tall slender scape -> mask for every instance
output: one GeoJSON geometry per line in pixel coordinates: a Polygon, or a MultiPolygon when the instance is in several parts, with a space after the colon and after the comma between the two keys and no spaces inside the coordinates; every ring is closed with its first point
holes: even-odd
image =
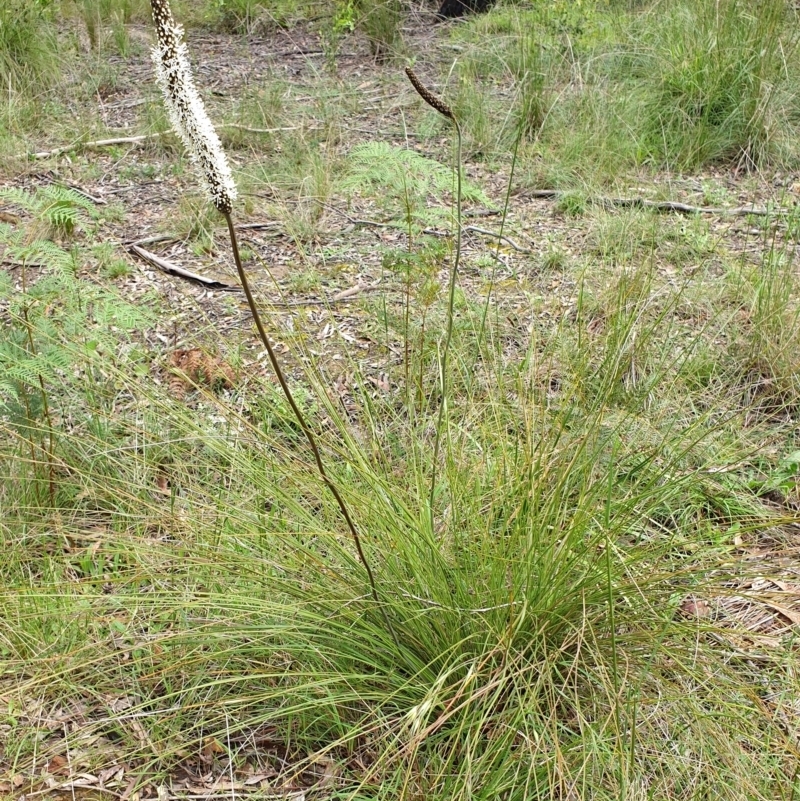
{"type": "Polygon", "coordinates": [[[462,227],[461,223],[462,203],[462,135],[460,126],[451,108],[439,97],[431,92],[421,81],[410,67],[406,67],[405,72],[413,87],[426,103],[452,122],[456,130],[457,146],[456,162],[457,174],[456,218],[456,252],[450,276],[446,333],[445,342],[440,361],[441,398],[435,436],[429,504],[431,524],[431,532],[435,532],[433,507],[436,487],[437,467],[439,455],[442,430],[447,401],[446,388],[446,370],[453,329],[454,300],[458,269],[460,264],[462,227]]]}
{"type": "Polygon", "coordinates": [[[157,82],[163,94],[171,123],[183,142],[192,160],[201,171],[205,187],[215,208],[226,218],[234,259],[242,286],[259,335],[284,394],[311,448],[319,473],[334,497],[351,534],[361,562],[367,574],[373,598],[381,610],[393,639],[398,640],[385,611],[379,600],[374,576],[365,555],[360,536],[346,504],[336,485],[327,474],[315,439],[291,392],[262,322],[241,259],[231,214],[237,194],[230,168],[218,137],[195,87],[185,45],[182,40],[184,30],[174,21],[168,0],[150,0],[158,44],[152,52],[157,82]]]}

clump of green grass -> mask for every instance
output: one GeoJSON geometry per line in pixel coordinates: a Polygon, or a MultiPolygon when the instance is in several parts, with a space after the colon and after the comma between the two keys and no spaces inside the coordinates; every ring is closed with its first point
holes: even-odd
{"type": "Polygon", "coordinates": [[[270,29],[291,28],[295,22],[303,16],[305,3],[297,0],[280,0],[268,3],[264,0],[219,0],[213,4],[205,4],[205,17],[210,17],[224,30],[235,32],[258,33],[270,29]]]}
{"type": "Polygon", "coordinates": [[[56,52],[55,34],[46,2],[39,0],[7,0],[0,9],[0,65],[2,69],[4,94],[39,90],[53,84],[59,76],[62,66],[56,52]]]}
{"type": "Polygon", "coordinates": [[[644,56],[639,74],[644,84],[642,146],[644,157],[684,170],[712,161],[731,160],[748,169],[760,165],[775,152],[775,116],[783,100],[782,88],[789,78],[788,62],[797,45],[791,27],[790,12],[781,0],[767,0],[756,7],[739,0],[706,1],[694,3],[657,3],[642,16],[633,29],[644,56]]]}
{"type": "MultiPolygon", "coordinates": [[[[540,27],[533,26],[529,28],[520,21],[520,28],[517,34],[517,52],[512,51],[507,66],[514,79],[517,96],[515,103],[520,136],[532,139],[538,136],[555,102],[554,88],[559,73],[557,64],[553,63],[552,43],[549,37],[542,37],[540,27]]],[[[562,54],[557,51],[556,59],[562,54]]]]}
{"type": "Polygon", "coordinates": [[[647,210],[630,209],[617,213],[599,211],[594,214],[590,231],[590,248],[600,256],[603,261],[615,264],[630,265],[636,259],[642,259],[653,253],[664,237],[664,227],[661,219],[657,214],[647,210]]]}
{"type": "Polygon", "coordinates": [[[580,217],[587,211],[587,198],[584,193],[572,190],[565,192],[558,197],[554,205],[555,211],[568,217],[580,217]]]}
{"type": "Polygon", "coordinates": [[[226,140],[238,144],[246,142],[258,141],[257,137],[263,128],[263,136],[271,137],[280,132],[276,130],[270,135],[268,131],[285,127],[286,111],[286,99],[289,94],[289,88],[283,81],[273,78],[266,85],[249,88],[237,103],[234,119],[236,127],[226,128],[226,140]]]}
{"type": "Polygon", "coordinates": [[[230,31],[243,32],[249,31],[256,20],[264,10],[266,4],[261,0],[223,0],[217,4],[218,10],[218,23],[225,29],[230,31]]]}
{"type": "Polygon", "coordinates": [[[568,258],[567,254],[562,248],[551,245],[544,254],[541,261],[542,269],[548,271],[561,270],[568,264],[568,258]]]}
{"type": "Polygon", "coordinates": [[[278,81],[268,89],[257,89],[243,100],[238,112],[236,124],[279,129],[269,133],[224,127],[225,141],[240,147],[249,147],[254,154],[242,168],[241,177],[245,190],[269,195],[268,213],[282,222],[300,247],[317,236],[325,207],[330,202],[342,161],[341,146],[346,115],[358,109],[357,94],[339,85],[335,89],[323,84],[312,91],[313,100],[310,108],[294,102],[291,87],[278,81]]]}
{"type": "Polygon", "coordinates": [[[277,136],[282,148],[269,151],[257,162],[250,167],[245,179],[253,186],[261,188],[268,187],[276,198],[270,205],[271,213],[281,220],[294,240],[302,246],[317,235],[325,206],[333,192],[335,169],[338,159],[320,146],[317,137],[290,133],[277,136]]]}
{"type": "Polygon", "coordinates": [[[401,0],[367,0],[356,4],[358,11],[358,26],[368,38],[372,55],[379,61],[384,61],[402,56],[403,44],[401,26],[405,16],[405,9],[401,0]]]}
{"type": "Polygon", "coordinates": [[[193,246],[200,252],[210,253],[214,246],[214,232],[218,222],[217,216],[204,197],[200,196],[185,195],[180,198],[176,214],[169,222],[169,231],[181,237],[193,240],[193,246]]]}
{"type": "Polygon", "coordinates": [[[114,279],[127,276],[133,271],[130,263],[120,256],[119,249],[110,243],[106,242],[100,242],[92,248],[92,252],[97,262],[101,274],[107,278],[114,279]]]}
{"type": "MultiPolygon", "coordinates": [[[[112,715],[88,723],[82,734],[111,732],[130,760],[165,772],[212,737],[234,753],[263,725],[291,749],[276,781],[298,784],[315,763],[333,764],[334,788],[342,797],[384,799],[423,794],[446,798],[547,798],[571,786],[609,800],[638,788],[658,800],[694,789],[726,798],[771,798],[790,787],[793,744],[778,722],[764,715],[757,690],[763,670],[783,675],[792,655],[777,648],[760,663],[732,659],[699,621],[682,622],[677,612],[685,593],[699,588],[714,547],[728,560],[725,535],[738,512],[709,521],[709,498],[722,496],[702,468],[720,423],[688,412],[667,394],[692,360],[675,356],[670,318],[681,298],[655,289],[656,274],[645,265],[606,287],[597,297],[607,325],[602,336],[578,344],[590,358],[560,361],[560,347],[586,329],[584,317],[532,342],[522,363],[489,366],[491,381],[460,374],[472,365],[454,339],[454,387],[473,386],[472,393],[453,397],[464,425],[451,424],[437,497],[437,528],[432,530],[426,506],[431,431],[359,394],[360,418],[379,446],[368,452],[345,434],[351,429],[322,392],[317,410],[306,406],[313,426],[326,416],[345,436],[342,445],[323,444],[331,469],[368,536],[384,607],[399,637],[395,643],[377,606],[367,601],[368,585],[349,542],[338,531],[336,506],[313,488],[286,402],[266,382],[263,403],[243,415],[239,402],[204,396],[213,411],[207,418],[112,370],[148,411],[121,419],[112,402],[72,421],[82,427],[66,438],[62,455],[80,489],[62,526],[72,546],[48,557],[46,570],[29,571],[46,547],[50,522],[15,504],[14,529],[26,518],[27,544],[5,554],[3,595],[3,646],[21,696],[46,687],[62,701],[103,695],[132,699],[147,741],[112,715]],[[703,530],[713,548],[691,549],[703,530]],[[560,373],[561,387],[554,396],[549,374],[560,373]]],[[[21,767],[32,754],[22,738],[8,743],[21,767]]],[[[21,462],[3,492],[17,492],[26,467],[21,462]]]]}
{"type": "Polygon", "coordinates": [[[454,69],[458,88],[456,106],[463,120],[469,151],[487,158],[509,146],[520,131],[534,141],[523,149],[531,181],[544,186],[570,187],[614,183],[646,164],[656,168],[690,169],[723,160],[747,169],[790,157],[794,127],[791,101],[798,78],[791,59],[796,47],[794,12],[779,0],[770,0],[754,10],[752,5],[736,0],[668,3],[659,1],[640,5],[625,12],[589,4],[564,16],[555,6],[528,12],[503,8],[495,14],[466,22],[451,35],[469,46],[454,69]],[[499,92],[513,77],[515,94],[513,99],[499,92]],[[512,103],[518,125],[509,125],[512,103]]]}
{"type": "Polygon", "coordinates": [[[751,414],[777,415],[781,416],[794,413],[798,388],[798,338],[800,310],[794,290],[794,278],[790,275],[796,268],[794,260],[786,249],[773,246],[767,248],[763,259],[756,265],[744,265],[729,277],[737,307],[736,324],[729,342],[730,353],[741,367],[742,399],[751,409],[751,414]]]}

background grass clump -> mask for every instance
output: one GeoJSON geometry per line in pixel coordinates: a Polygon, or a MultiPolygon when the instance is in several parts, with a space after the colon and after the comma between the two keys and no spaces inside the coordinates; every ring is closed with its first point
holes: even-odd
{"type": "Polygon", "coordinates": [[[471,44],[456,63],[457,103],[463,117],[470,120],[474,147],[488,158],[497,146],[502,152],[520,131],[547,163],[548,179],[560,185],[595,179],[605,182],[643,164],[682,170],[712,163],[735,163],[747,171],[790,152],[793,144],[787,139],[797,88],[797,76],[792,56],[796,47],[795,10],[778,0],[754,6],[735,2],[649,3],[630,9],[614,3],[613,9],[593,4],[573,4],[568,13],[557,4],[542,5],[530,10],[508,6],[453,32],[454,39],[471,44]]]}
{"type": "Polygon", "coordinates": [[[34,90],[35,86],[46,87],[52,83],[59,73],[54,56],[55,34],[47,3],[36,0],[29,2],[10,0],[0,11],[0,65],[3,71],[4,93],[15,93],[34,90]]]}
{"type": "Polygon", "coordinates": [[[733,0],[722,3],[661,3],[636,22],[632,32],[642,53],[639,76],[644,80],[642,150],[645,157],[679,169],[693,168],[711,161],[732,161],[747,169],[763,164],[776,149],[775,115],[783,110],[796,42],[787,26],[788,9],[783,2],[765,2],[755,6],[733,0]],[[650,14],[659,16],[655,26],[648,18],[650,14]]]}

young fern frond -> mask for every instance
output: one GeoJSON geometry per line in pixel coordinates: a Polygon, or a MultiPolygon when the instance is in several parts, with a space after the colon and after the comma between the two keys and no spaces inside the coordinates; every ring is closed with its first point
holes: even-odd
{"type": "Polygon", "coordinates": [[[0,200],[23,209],[40,221],[59,231],[69,234],[79,225],[84,214],[89,220],[95,220],[99,215],[94,203],[80,193],[66,186],[51,184],[31,192],[15,187],[0,187],[0,200]]]}
{"type": "Polygon", "coordinates": [[[47,381],[57,380],[59,370],[67,370],[70,366],[72,361],[67,352],[62,348],[49,348],[33,355],[26,354],[21,348],[12,346],[0,348],[0,363],[7,379],[35,387],[40,379],[47,381]]]}
{"type": "Polygon", "coordinates": [[[151,315],[104,288],[75,277],[73,255],[49,240],[37,240],[26,244],[20,235],[6,229],[0,232],[0,243],[6,244],[6,254],[16,261],[38,265],[43,269],[38,278],[21,292],[14,285],[7,273],[0,271],[0,301],[6,310],[5,323],[0,329],[0,371],[7,380],[4,394],[19,394],[20,384],[37,387],[40,382],[62,382],[64,373],[68,372],[78,356],[77,342],[88,343],[83,357],[90,351],[114,355],[119,341],[119,333],[143,327],[151,321],[151,315]]]}
{"type": "MultiPolygon", "coordinates": [[[[75,259],[73,253],[61,247],[51,240],[39,238],[28,242],[25,230],[15,231],[11,226],[3,225],[0,229],[0,245],[4,246],[5,257],[23,265],[34,265],[46,268],[35,284],[26,291],[40,294],[46,291],[50,283],[60,281],[67,277],[72,278],[75,273],[75,259]]],[[[5,280],[0,280],[0,298],[7,296],[12,300],[16,297],[12,290],[11,278],[7,274],[0,272],[0,276],[5,276],[5,280]]]]}
{"type": "MultiPolygon", "coordinates": [[[[453,190],[454,168],[410,150],[381,141],[358,144],[349,154],[349,170],[342,184],[343,188],[355,191],[376,186],[398,188],[402,187],[403,176],[412,182],[412,187],[418,191],[436,195],[453,190]]],[[[464,180],[462,187],[462,196],[465,201],[491,205],[491,201],[478,184],[464,180]]]]}
{"type": "Polygon", "coordinates": [[[407,148],[399,147],[380,140],[357,145],[349,154],[350,170],[342,186],[347,189],[356,189],[375,186],[393,186],[398,184],[403,173],[409,177],[417,191],[445,192],[452,187],[452,169],[436,161],[407,148]]]}
{"type": "Polygon", "coordinates": [[[14,205],[29,211],[33,211],[32,197],[32,193],[17,187],[0,187],[0,199],[6,203],[14,205]]]}
{"type": "Polygon", "coordinates": [[[94,203],[80,193],[68,187],[52,184],[31,192],[15,187],[0,188],[0,199],[30,213],[38,220],[60,233],[70,234],[81,225],[84,217],[94,221],[99,215],[94,203]]]}
{"type": "MultiPolygon", "coordinates": [[[[357,192],[378,187],[385,190],[391,203],[403,209],[406,220],[411,217],[415,224],[422,227],[452,222],[452,207],[441,203],[441,196],[453,191],[455,176],[453,168],[409,149],[378,141],[361,144],[353,148],[349,156],[349,168],[343,183],[344,189],[357,192]]],[[[480,187],[473,183],[462,180],[462,200],[491,207],[491,202],[480,187]]]]}
{"type": "Polygon", "coordinates": [[[60,232],[71,233],[77,227],[83,213],[91,219],[96,219],[98,215],[96,207],[89,199],[72,189],[56,185],[49,185],[38,191],[37,200],[39,207],[39,213],[44,221],[60,232]]]}
{"type": "Polygon", "coordinates": [[[48,269],[48,275],[44,276],[42,280],[51,280],[53,276],[66,274],[73,275],[75,270],[75,261],[72,253],[60,247],[50,240],[42,239],[37,239],[32,242],[25,242],[24,231],[4,238],[0,235],[0,241],[7,245],[6,252],[8,256],[14,260],[24,264],[37,265],[45,265],[48,269]]]}

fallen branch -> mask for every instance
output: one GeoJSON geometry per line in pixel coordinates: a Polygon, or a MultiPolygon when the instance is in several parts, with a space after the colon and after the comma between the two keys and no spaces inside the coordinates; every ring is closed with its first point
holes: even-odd
{"type": "Polygon", "coordinates": [[[462,212],[462,216],[466,218],[475,218],[482,217],[497,216],[501,214],[500,210],[483,208],[481,209],[473,209],[462,212]]]}
{"type": "Polygon", "coordinates": [[[126,137],[119,137],[90,141],[86,142],[80,141],[50,150],[24,154],[19,154],[18,157],[22,158],[41,159],[73,151],[82,148],[87,148],[91,149],[124,144],[139,144],[145,141],[159,138],[165,135],[164,133],[156,132],[156,133],[126,137]]]}
{"type": "Polygon", "coordinates": [[[107,201],[103,198],[92,195],[81,187],[77,185],[63,183],[62,186],[70,189],[85,198],[97,205],[107,205],[107,201]]]}
{"type": "MultiPolygon", "coordinates": [[[[746,207],[723,208],[696,206],[676,201],[653,201],[640,198],[623,198],[589,197],[585,201],[592,205],[596,205],[608,208],[647,208],[655,211],[680,213],[685,214],[708,214],[722,216],[745,216],[750,215],[761,216],[790,214],[790,210],[781,208],[771,209],[756,206],[746,207]]],[[[558,200],[571,193],[559,190],[528,190],[520,193],[521,197],[558,200]]]]}
{"type": "Polygon", "coordinates": [[[380,290],[391,291],[400,290],[402,287],[381,286],[379,280],[372,284],[358,284],[341,291],[328,298],[311,298],[306,300],[284,301],[273,301],[267,302],[267,305],[280,308],[287,308],[300,307],[312,305],[323,305],[325,306],[354,299],[361,294],[380,290]]]}
{"type": "Polygon", "coordinates": [[[0,259],[0,265],[8,266],[14,269],[18,267],[46,268],[47,264],[38,262],[22,261],[4,259],[0,259]]]}
{"type": "Polygon", "coordinates": [[[505,235],[475,226],[467,226],[462,229],[466,232],[472,232],[492,237],[507,243],[513,249],[524,254],[530,254],[534,251],[520,247],[513,239],[505,235]]]}
{"type": "Polygon", "coordinates": [[[389,228],[401,229],[402,224],[391,222],[389,223],[357,218],[351,218],[344,215],[354,227],[366,227],[389,228]]]}
{"type": "Polygon", "coordinates": [[[234,123],[223,123],[217,127],[226,128],[231,128],[250,133],[257,133],[262,134],[293,131],[298,130],[302,127],[300,126],[283,127],[273,128],[260,128],[250,127],[234,123]]]}
{"type": "Polygon", "coordinates": [[[240,224],[235,226],[237,230],[265,230],[280,227],[281,223],[274,221],[268,222],[259,222],[240,224]]]}
{"type": "MultiPolygon", "coordinates": [[[[155,235],[139,239],[127,241],[125,247],[139,246],[164,242],[173,241],[180,241],[185,238],[168,232],[163,234],[155,235]]],[[[274,228],[280,226],[280,222],[254,222],[235,226],[237,230],[264,230],[274,228]]]]}
{"type": "Polygon", "coordinates": [[[174,234],[164,233],[166,234],[155,235],[125,243],[129,249],[133,247],[171,241],[177,241],[182,238],[174,234]]]}
{"type": "MultiPolygon", "coordinates": [[[[476,233],[495,238],[505,242],[516,251],[525,254],[530,254],[534,251],[519,246],[513,239],[505,235],[476,226],[465,226],[462,231],[476,233]]],[[[350,223],[357,227],[402,228],[398,223],[386,223],[364,219],[350,218],[350,223]]],[[[443,232],[433,228],[425,228],[421,233],[427,235],[445,238],[453,236],[450,232],[443,232]]]]}
{"type": "MultiPolygon", "coordinates": [[[[167,274],[179,277],[199,283],[208,288],[239,292],[239,288],[192,272],[140,247],[140,243],[162,241],[175,238],[170,235],[163,235],[140,240],[129,245],[130,251],[167,274]]],[[[379,287],[380,281],[370,284],[357,284],[341,291],[328,298],[320,298],[304,300],[269,302],[272,307],[299,307],[311,305],[327,305],[354,299],[360,294],[388,287],[379,287]]]]}
{"type": "Polygon", "coordinates": [[[139,99],[127,100],[123,100],[103,105],[107,109],[129,109],[148,103],[148,98],[137,98],[139,99]]]}
{"type": "Polygon", "coordinates": [[[218,289],[228,291],[239,291],[239,288],[219,281],[202,276],[187,270],[152,253],[135,244],[130,246],[130,251],[167,274],[175,276],[201,284],[207,288],[212,289],[218,289]]]}

